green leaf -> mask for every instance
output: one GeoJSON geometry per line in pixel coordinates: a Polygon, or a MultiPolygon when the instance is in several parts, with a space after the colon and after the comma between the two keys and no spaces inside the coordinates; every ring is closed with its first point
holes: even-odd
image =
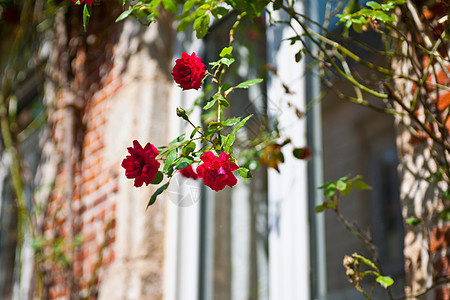
{"type": "Polygon", "coordinates": [[[215,104],[216,100],[214,97],[213,99],[212,99],[206,103],[203,107],[203,110],[207,110],[209,109],[215,104]]]}
{"type": "Polygon", "coordinates": [[[227,9],[224,7],[219,6],[219,7],[214,8],[211,12],[216,19],[220,19],[228,14],[228,9],[227,9]]]}
{"type": "Polygon", "coordinates": [[[235,59],[234,58],[230,56],[231,57],[225,57],[220,59],[219,62],[225,64],[228,68],[233,62],[234,64],[235,59]]]}
{"type": "Polygon", "coordinates": [[[242,167],[238,169],[238,171],[241,177],[246,178],[252,178],[252,176],[251,172],[248,168],[242,167]]]}
{"type": "Polygon", "coordinates": [[[324,189],[324,196],[327,197],[334,195],[336,191],[336,182],[329,182],[319,187],[319,189],[324,189]]]}
{"type": "Polygon", "coordinates": [[[374,9],[379,9],[381,8],[381,4],[378,3],[374,1],[369,1],[365,4],[368,6],[374,9]]]}
{"type": "Polygon", "coordinates": [[[229,153],[231,148],[235,140],[235,133],[233,132],[228,135],[224,143],[224,144],[223,148],[226,153],[229,153]]]}
{"type": "Polygon", "coordinates": [[[185,156],[189,155],[189,154],[195,150],[196,146],[195,142],[192,141],[187,144],[187,145],[183,147],[182,151],[182,155],[185,156]]]}
{"type": "Polygon", "coordinates": [[[223,48],[220,54],[220,58],[221,56],[222,58],[231,56],[232,50],[232,46],[228,47],[223,48]]]}
{"type": "Polygon", "coordinates": [[[298,51],[295,55],[295,60],[297,63],[301,61],[302,57],[302,50],[298,51]]]}
{"type": "Polygon", "coordinates": [[[196,32],[196,37],[199,39],[203,38],[207,33],[208,31],[208,27],[210,22],[210,18],[208,14],[205,14],[201,16],[197,18],[196,18],[193,24],[193,28],[196,32]]]}
{"type": "Polygon", "coordinates": [[[391,286],[394,282],[394,280],[389,276],[381,276],[381,275],[377,277],[376,280],[382,287],[386,289],[387,287],[391,286]]]}
{"type": "Polygon", "coordinates": [[[198,1],[199,0],[189,0],[185,2],[183,9],[183,13],[185,13],[191,10],[198,1]]]}
{"type": "Polygon", "coordinates": [[[395,4],[391,2],[390,3],[386,3],[381,5],[381,9],[385,11],[388,11],[394,8],[395,8],[395,4]]]}
{"type": "Polygon", "coordinates": [[[223,93],[224,93],[233,86],[232,85],[231,83],[224,83],[220,88],[220,92],[223,93]]]}
{"type": "Polygon", "coordinates": [[[422,223],[422,220],[415,217],[411,217],[407,219],[406,218],[405,222],[410,225],[412,226],[416,226],[422,223]]]}
{"type": "Polygon", "coordinates": [[[175,144],[183,141],[185,137],[185,134],[182,134],[176,138],[169,143],[169,146],[171,146],[175,144]]]}
{"type": "Polygon", "coordinates": [[[347,196],[351,193],[352,189],[352,184],[349,183],[347,184],[345,189],[341,191],[341,193],[343,196],[347,196]]]}
{"type": "Polygon", "coordinates": [[[257,84],[263,81],[263,79],[261,78],[256,78],[258,79],[254,79],[246,81],[245,81],[237,85],[236,88],[248,88],[253,85],[257,84]]]}
{"type": "Polygon", "coordinates": [[[301,41],[301,37],[299,35],[295,36],[285,39],[290,41],[290,45],[294,45],[297,41],[301,41]]]}
{"type": "Polygon", "coordinates": [[[196,126],[190,135],[190,139],[192,139],[195,135],[201,128],[202,127],[198,126],[197,127],[196,126]]]}
{"type": "Polygon", "coordinates": [[[231,118],[233,119],[228,119],[223,122],[223,125],[226,126],[231,126],[237,124],[240,120],[240,118],[231,118]]]}
{"type": "Polygon", "coordinates": [[[84,6],[83,13],[83,25],[85,32],[91,15],[91,7],[89,5],[85,4],[84,6]]]}
{"type": "Polygon", "coordinates": [[[129,16],[133,11],[133,8],[131,8],[121,13],[117,19],[114,21],[117,22],[122,21],[123,20],[129,16]]]}
{"type": "Polygon", "coordinates": [[[152,184],[156,185],[160,183],[161,183],[161,182],[163,179],[163,173],[160,171],[159,170],[156,174],[155,178],[152,183],[152,184]]]}
{"type": "Polygon", "coordinates": [[[323,204],[321,205],[316,206],[315,211],[317,213],[323,212],[325,208],[323,204]]]}
{"type": "Polygon", "coordinates": [[[358,33],[361,34],[363,31],[363,25],[361,23],[353,22],[353,30],[358,33]]]}
{"type": "Polygon", "coordinates": [[[373,15],[379,20],[385,23],[391,23],[395,21],[395,17],[391,14],[385,13],[387,12],[379,11],[375,11],[373,15]]]}
{"type": "Polygon", "coordinates": [[[192,164],[193,162],[193,158],[188,156],[184,156],[179,158],[178,157],[176,165],[176,169],[183,169],[192,164]]]}
{"type": "Polygon", "coordinates": [[[169,153],[166,159],[163,171],[164,171],[165,174],[168,174],[169,169],[177,157],[177,149],[172,149],[169,153]]]}
{"type": "Polygon", "coordinates": [[[208,130],[219,130],[223,128],[223,126],[221,122],[220,122],[213,121],[208,124],[208,130]]]}
{"type": "Polygon", "coordinates": [[[450,208],[447,208],[445,209],[438,214],[438,217],[446,221],[449,221],[450,219],[450,208]]]}
{"type": "Polygon", "coordinates": [[[220,96],[219,99],[220,97],[220,104],[222,107],[226,107],[225,108],[230,106],[230,104],[224,97],[220,96]]]}
{"type": "Polygon", "coordinates": [[[178,9],[176,4],[175,1],[171,0],[162,0],[162,1],[164,8],[174,14],[176,14],[178,13],[178,9]]]}
{"type": "Polygon", "coordinates": [[[238,125],[234,128],[232,133],[234,134],[235,133],[241,128],[245,125],[245,123],[254,115],[252,114],[248,116],[241,121],[240,121],[238,125]]]}
{"type": "Polygon", "coordinates": [[[335,203],[333,202],[324,202],[324,204],[323,204],[325,208],[331,209],[335,209],[336,207],[335,203]]]}
{"type": "Polygon", "coordinates": [[[281,3],[280,3],[276,1],[272,3],[273,7],[273,10],[276,11],[281,9],[281,5],[282,3],[284,1],[281,1],[281,3]]]}
{"type": "Polygon", "coordinates": [[[355,189],[360,190],[369,190],[373,188],[367,184],[363,181],[355,181],[351,183],[353,184],[352,185],[355,189]]]}
{"type": "Polygon", "coordinates": [[[169,184],[169,182],[167,182],[167,183],[160,187],[154,192],[149,201],[147,205],[147,208],[153,204],[156,200],[157,196],[161,194],[162,192],[168,188],[169,184]]]}
{"type": "Polygon", "coordinates": [[[190,17],[186,17],[182,19],[179,23],[177,27],[177,32],[181,32],[186,30],[189,26],[192,20],[190,17]]]}

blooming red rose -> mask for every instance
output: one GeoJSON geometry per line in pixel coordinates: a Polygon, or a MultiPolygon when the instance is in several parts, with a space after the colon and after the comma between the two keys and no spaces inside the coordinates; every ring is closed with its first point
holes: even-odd
{"type": "Polygon", "coordinates": [[[81,4],[85,2],[87,5],[92,6],[92,5],[94,1],[98,1],[99,0],[72,0],[72,2],[77,3],[79,1],[80,1],[80,5],[81,4]]]}
{"type": "Polygon", "coordinates": [[[184,52],[183,52],[181,58],[176,60],[176,63],[173,69],[172,75],[173,75],[175,82],[179,84],[183,90],[195,89],[197,90],[201,87],[203,78],[205,74],[205,66],[202,62],[202,58],[196,56],[194,51],[191,56],[184,52]]]}
{"type": "Polygon", "coordinates": [[[159,153],[155,146],[149,143],[146,144],[145,148],[142,147],[137,140],[133,140],[133,147],[129,147],[127,148],[130,155],[126,156],[126,157],[122,162],[122,166],[125,170],[126,177],[130,179],[135,178],[134,186],[139,187],[143,185],[144,182],[147,185],[153,182],[154,179],[159,168],[160,164],[155,158],[159,153]]]}
{"type": "Polygon", "coordinates": [[[224,152],[220,153],[219,157],[217,157],[210,151],[204,153],[200,158],[204,163],[198,166],[197,169],[198,176],[203,179],[204,184],[208,186],[212,189],[216,191],[222,190],[226,185],[233,187],[237,183],[237,179],[232,172],[233,171],[239,168],[235,163],[230,162],[229,156],[224,152]]]}

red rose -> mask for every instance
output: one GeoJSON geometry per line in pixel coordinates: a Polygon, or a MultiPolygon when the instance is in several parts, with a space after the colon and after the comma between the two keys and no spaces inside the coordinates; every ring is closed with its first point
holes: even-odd
{"type": "Polygon", "coordinates": [[[202,62],[202,58],[196,56],[194,51],[191,56],[184,52],[183,52],[181,58],[176,60],[176,63],[173,69],[172,75],[173,75],[175,82],[179,84],[183,90],[195,89],[197,90],[201,87],[203,78],[205,74],[205,66],[202,62]]]}
{"type": "Polygon", "coordinates": [[[180,169],[179,171],[182,175],[183,176],[187,178],[191,178],[195,180],[199,177],[198,176],[193,169],[191,165],[188,166],[183,169],[180,169]]]}
{"type": "Polygon", "coordinates": [[[232,172],[233,171],[239,168],[235,163],[230,162],[229,156],[225,152],[221,152],[219,157],[217,157],[210,151],[204,153],[200,158],[204,163],[198,166],[197,169],[198,176],[203,179],[204,184],[208,186],[212,189],[216,191],[222,190],[226,185],[233,187],[237,183],[237,179],[232,172]]]}
{"type": "Polygon", "coordinates": [[[81,4],[85,2],[87,5],[92,6],[92,5],[94,1],[98,1],[99,0],[72,0],[72,2],[77,3],[79,1],[80,1],[80,5],[81,4]]]}
{"type": "Polygon", "coordinates": [[[139,187],[143,185],[144,182],[147,185],[153,182],[154,179],[159,168],[160,164],[155,158],[159,153],[157,149],[151,143],[147,143],[144,149],[137,140],[133,140],[133,147],[127,147],[128,151],[130,154],[123,160],[121,165],[125,169],[125,173],[126,177],[130,179],[135,178],[134,186],[139,187]]]}

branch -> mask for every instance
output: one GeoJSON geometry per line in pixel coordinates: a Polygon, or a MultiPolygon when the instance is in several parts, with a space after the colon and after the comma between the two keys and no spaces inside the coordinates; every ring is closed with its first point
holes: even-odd
{"type": "Polygon", "coordinates": [[[450,283],[450,278],[448,277],[446,277],[441,280],[437,281],[427,288],[415,294],[402,296],[403,297],[395,298],[395,300],[397,300],[414,299],[423,295],[424,295],[433,289],[441,285],[447,284],[450,283]]]}

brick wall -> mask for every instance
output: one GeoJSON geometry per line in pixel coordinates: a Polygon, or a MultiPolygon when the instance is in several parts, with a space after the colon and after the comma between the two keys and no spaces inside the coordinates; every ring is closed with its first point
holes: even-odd
{"type": "Polygon", "coordinates": [[[69,299],[70,295],[76,299],[161,299],[163,292],[164,231],[165,207],[163,203],[158,203],[146,212],[145,207],[154,187],[134,188],[132,181],[126,179],[120,164],[133,140],[137,139],[143,144],[150,142],[157,144],[167,143],[171,84],[169,77],[172,60],[170,19],[147,29],[133,20],[114,25],[114,19],[120,14],[121,6],[103,3],[101,7],[96,7],[86,34],[79,34],[81,10],[72,7],[56,26],[59,34],[50,66],[54,71],[58,84],[47,90],[48,103],[52,111],[49,120],[53,150],[51,157],[57,170],[49,202],[43,213],[42,229],[47,242],[41,250],[45,257],[39,266],[43,276],[45,299],[69,299]],[[69,261],[69,265],[65,265],[62,255],[54,261],[54,252],[59,246],[69,261]],[[82,242],[73,247],[78,235],[82,242]]]}

